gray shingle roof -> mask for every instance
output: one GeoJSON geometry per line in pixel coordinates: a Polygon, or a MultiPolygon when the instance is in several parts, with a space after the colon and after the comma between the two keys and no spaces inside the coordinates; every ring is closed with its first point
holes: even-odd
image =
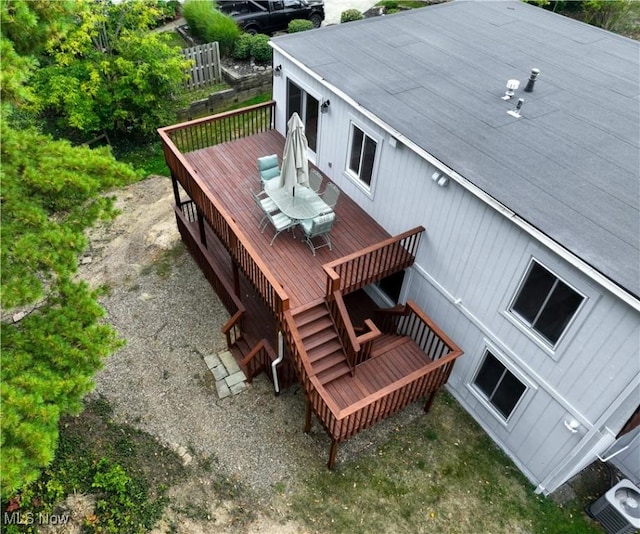
{"type": "Polygon", "coordinates": [[[314,71],[388,124],[629,292],[640,296],[640,128],[639,107],[640,85],[640,48],[637,42],[520,2],[470,2],[456,1],[386,17],[379,17],[276,38],[274,44],[314,71]],[[507,79],[520,79],[521,85],[513,101],[502,101],[507,79]],[[541,71],[532,94],[522,92],[533,66],[541,71]],[[525,99],[520,120],[507,115],[519,96],[525,99]]]}

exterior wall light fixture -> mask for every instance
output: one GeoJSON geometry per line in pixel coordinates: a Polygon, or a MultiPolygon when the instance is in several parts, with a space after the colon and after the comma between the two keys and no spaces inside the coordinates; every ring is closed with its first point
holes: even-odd
{"type": "Polygon", "coordinates": [[[321,105],[320,108],[321,113],[327,113],[329,110],[330,104],[330,100],[328,99],[326,100],[324,100],[321,105]]]}
{"type": "Polygon", "coordinates": [[[447,186],[449,182],[449,178],[439,171],[435,171],[431,177],[431,178],[438,186],[443,187],[447,186]]]}
{"type": "Polygon", "coordinates": [[[276,76],[280,76],[281,74],[282,69],[282,65],[279,65],[275,66],[273,70],[274,70],[274,75],[276,76]]]}

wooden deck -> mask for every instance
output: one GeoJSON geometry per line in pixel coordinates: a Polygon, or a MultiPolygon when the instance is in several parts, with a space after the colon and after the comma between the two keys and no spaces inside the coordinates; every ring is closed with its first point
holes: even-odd
{"type": "Polygon", "coordinates": [[[282,232],[270,247],[273,228],[258,229],[262,214],[251,193],[261,189],[256,160],[262,156],[283,153],[284,139],[273,127],[274,102],[231,113],[160,129],[166,161],[172,173],[177,208],[176,217],[183,240],[232,316],[223,329],[230,347],[246,344],[239,357],[252,373],[270,369],[279,332],[284,338],[288,376],[296,377],[304,388],[307,407],[305,431],[309,430],[313,412],[332,438],[328,466],[333,467],[338,443],[419,399],[427,397],[427,410],[434,395],[447,380],[461,351],[427,315],[411,301],[401,306],[376,312],[372,303],[357,290],[412,265],[423,229],[419,227],[392,237],[349,197],[342,193],[335,208],[338,219],[331,232],[332,249],[323,247],[314,254],[295,232],[282,232]]]}
{"type": "Polygon", "coordinates": [[[289,297],[292,309],[325,296],[326,279],[322,265],[392,237],[345,194],[340,195],[335,211],[339,219],[335,224],[331,233],[332,251],[327,247],[318,249],[315,257],[297,230],[295,240],[291,232],[284,232],[269,246],[274,230],[268,226],[262,234],[257,226],[262,216],[251,194],[261,189],[257,166],[257,158],[269,154],[282,154],[284,147],[284,139],[275,129],[259,134],[185,154],[186,159],[207,187],[207,194],[218,199],[242,229],[247,241],[255,248],[289,297]]]}

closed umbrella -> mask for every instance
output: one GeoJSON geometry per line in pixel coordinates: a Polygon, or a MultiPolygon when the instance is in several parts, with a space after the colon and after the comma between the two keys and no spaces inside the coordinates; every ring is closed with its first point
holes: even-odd
{"type": "Polygon", "coordinates": [[[304,125],[298,114],[295,111],[288,122],[288,130],[285,144],[281,174],[281,187],[287,187],[295,197],[295,188],[298,184],[308,186],[309,182],[308,160],[307,157],[308,143],[306,138],[304,125]]]}

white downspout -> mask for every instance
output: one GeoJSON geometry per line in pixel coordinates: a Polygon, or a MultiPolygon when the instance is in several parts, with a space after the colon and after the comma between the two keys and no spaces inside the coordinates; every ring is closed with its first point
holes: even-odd
{"type": "Polygon", "coordinates": [[[284,357],[284,345],[282,332],[278,330],[278,358],[271,363],[273,380],[275,390],[275,394],[278,395],[280,391],[278,378],[276,366],[283,361],[284,357]]]}

